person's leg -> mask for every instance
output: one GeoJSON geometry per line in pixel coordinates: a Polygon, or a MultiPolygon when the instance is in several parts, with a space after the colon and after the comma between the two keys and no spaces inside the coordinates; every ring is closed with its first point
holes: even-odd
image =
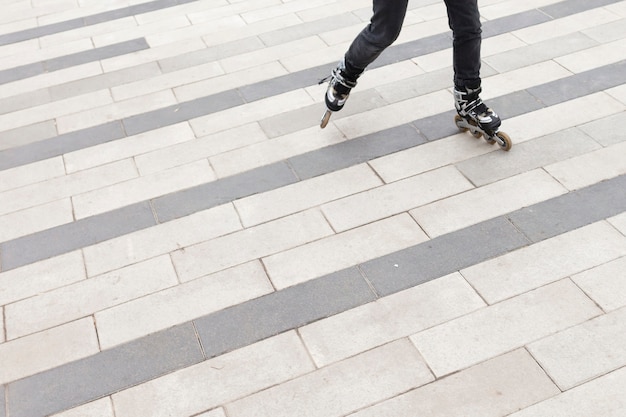
{"type": "Polygon", "coordinates": [[[453,58],[454,80],[455,86],[460,87],[467,87],[473,89],[480,87],[481,49],[482,34],[479,10],[477,4],[477,0],[444,0],[447,8],[448,13],[449,25],[453,32],[453,58]]]}
{"type": "MultiPolygon", "coordinates": [[[[366,68],[370,64],[389,46],[396,40],[400,33],[406,12],[408,0],[373,0],[373,14],[369,24],[359,33],[338,65],[332,72],[325,99],[327,108],[331,111],[338,111],[342,109],[352,89],[356,86],[357,80],[366,68]]],[[[322,123],[322,127],[326,124],[322,123]]]]}

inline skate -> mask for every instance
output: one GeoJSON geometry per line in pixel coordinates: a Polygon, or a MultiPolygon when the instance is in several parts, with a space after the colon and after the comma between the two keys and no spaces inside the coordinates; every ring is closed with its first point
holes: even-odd
{"type": "Polygon", "coordinates": [[[358,75],[352,75],[347,72],[344,60],[342,60],[335,69],[332,70],[331,75],[321,80],[318,84],[321,84],[329,80],[329,84],[325,96],[325,103],[327,108],[320,122],[320,127],[325,129],[333,112],[341,110],[349,96],[351,89],[356,87],[358,75]]]}
{"type": "Polygon", "coordinates": [[[501,120],[495,112],[484,104],[479,95],[482,90],[480,86],[476,89],[462,88],[454,87],[455,106],[458,114],[455,117],[455,125],[462,131],[469,131],[476,138],[482,137],[490,144],[498,143],[501,149],[508,152],[512,146],[511,138],[505,133],[498,130],[501,124],[501,120]]]}

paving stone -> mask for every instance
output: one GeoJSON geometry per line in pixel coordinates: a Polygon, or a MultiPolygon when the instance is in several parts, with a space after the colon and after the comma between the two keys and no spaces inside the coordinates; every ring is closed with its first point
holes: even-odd
{"type": "Polygon", "coordinates": [[[246,102],[251,102],[261,100],[261,99],[271,97],[303,87],[313,85],[330,73],[332,66],[328,65],[324,65],[288,74],[283,76],[273,77],[272,79],[240,87],[238,91],[246,102]]]}
{"type": "Polygon", "coordinates": [[[469,266],[503,254],[528,244],[528,240],[511,224],[503,218],[496,218],[431,240],[415,246],[362,264],[360,268],[380,296],[392,294],[449,274],[469,266]]]}
{"type": "Polygon", "coordinates": [[[44,67],[45,71],[54,71],[94,61],[101,60],[150,48],[144,38],[140,38],[94,49],[60,57],[47,60],[42,63],[44,67]]]}
{"type": "Polygon", "coordinates": [[[368,161],[377,157],[413,147],[426,141],[411,124],[406,124],[371,134],[348,141],[290,158],[289,163],[300,179],[306,179],[368,161]]]}
{"type": "Polygon", "coordinates": [[[508,16],[482,23],[482,37],[484,39],[504,33],[512,32],[516,30],[541,24],[552,20],[549,16],[537,9],[535,9],[508,16]]]}
{"type": "Polygon", "coordinates": [[[612,311],[626,306],[626,257],[623,257],[572,276],[572,280],[584,290],[600,307],[606,311],[612,311]]]}
{"type": "Polygon", "coordinates": [[[603,118],[599,120],[588,123],[579,127],[579,129],[586,133],[596,141],[604,146],[609,146],[626,141],[626,135],[617,127],[626,125],[626,112],[622,112],[617,114],[603,118]]]}
{"type": "Polygon", "coordinates": [[[626,175],[617,177],[574,192],[516,211],[507,216],[516,227],[534,243],[590,224],[621,213],[626,209],[626,194],[622,192],[626,187],[626,175]]]}
{"type": "Polygon", "coordinates": [[[205,354],[209,357],[217,356],[284,332],[310,323],[374,300],[374,295],[365,281],[356,268],[351,268],[318,279],[300,284],[214,313],[193,321],[199,335],[205,354]]]}
{"type": "Polygon", "coordinates": [[[243,104],[241,97],[235,91],[231,90],[225,92],[186,102],[126,118],[122,120],[127,135],[133,135],[185,121],[208,114],[213,113],[243,104]]]}
{"type": "Polygon", "coordinates": [[[626,255],[626,239],[610,225],[602,221],[552,238],[470,267],[460,271],[488,303],[492,304],[592,268],[626,255]]]}
{"type": "Polygon", "coordinates": [[[626,413],[626,400],[623,394],[626,383],[626,367],[592,381],[547,400],[510,415],[510,417],[529,417],[540,416],[563,417],[584,417],[588,416],[621,417],[626,413]]]}
{"type": "Polygon", "coordinates": [[[0,192],[3,192],[45,181],[65,175],[65,169],[62,157],[51,158],[31,164],[25,165],[10,169],[0,171],[0,192]]]}
{"type": "Polygon", "coordinates": [[[626,59],[617,63],[608,65],[581,73],[569,77],[544,84],[540,86],[528,88],[527,91],[547,106],[549,106],[578,98],[622,84],[623,80],[620,74],[626,72],[626,59]]]}
{"type": "Polygon", "coordinates": [[[0,70],[0,85],[36,76],[44,73],[45,71],[43,63],[39,62],[37,63],[28,64],[4,70],[0,70]]]}
{"type": "Polygon", "coordinates": [[[103,351],[97,354],[8,384],[8,394],[9,412],[11,417],[42,417],[86,403],[171,372],[201,362],[203,355],[192,325],[188,324],[163,331],[113,349],[103,351]]]}
{"type": "Polygon", "coordinates": [[[488,359],[528,344],[557,332],[584,322],[601,314],[601,310],[574,284],[570,280],[566,279],[532,291],[413,335],[411,338],[435,375],[439,377],[467,368],[488,359]]]}
{"type": "Polygon", "coordinates": [[[0,114],[10,113],[48,103],[52,101],[48,90],[42,89],[24,93],[22,94],[5,99],[0,100],[0,114]]]}
{"type": "Polygon", "coordinates": [[[415,350],[405,338],[321,369],[309,374],[226,405],[227,414],[233,417],[268,416],[339,417],[432,381],[433,377],[415,350]]]}
{"type": "Polygon", "coordinates": [[[111,122],[98,126],[92,127],[24,145],[19,147],[7,149],[0,152],[0,170],[7,169],[61,155],[75,150],[82,149],[121,138],[125,136],[122,126],[119,122],[111,122]]]}
{"type": "Polygon", "coordinates": [[[265,45],[270,46],[277,45],[291,41],[317,35],[321,33],[327,32],[362,22],[352,13],[343,13],[310,22],[306,22],[298,25],[276,30],[258,35],[265,45]]]}
{"type": "Polygon", "coordinates": [[[611,4],[615,3],[619,0],[570,0],[541,7],[539,9],[555,19],[558,19],[595,8],[599,8],[611,4]]]}
{"type": "Polygon", "coordinates": [[[114,417],[113,405],[110,397],[106,397],[101,399],[94,401],[54,415],[51,417],[114,417]]]}
{"type": "Polygon", "coordinates": [[[313,359],[318,367],[323,367],[379,346],[410,335],[469,313],[486,305],[458,272],[429,282],[357,307],[300,328],[299,332],[313,359]]]}
{"type": "Polygon", "coordinates": [[[6,417],[6,405],[5,396],[6,388],[4,385],[0,385],[0,417],[6,417]]]}
{"type": "Polygon", "coordinates": [[[466,417],[500,417],[561,393],[524,349],[518,349],[475,366],[406,393],[354,414],[349,417],[386,417],[416,415],[427,415],[433,417],[455,416],[462,415],[466,417]]]}
{"type": "Polygon", "coordinates": [[[36,233],[0,244],[0,255],[2,270],[8,270],[12,269],[101,242],[120,235],[149,227],[156,224],[150,205],[146,201],[116,210],[36,233]]]}
{"type": "Polygon", "coordinates": [[[557,385],[564,391],[611,372],[626,365],[626,309],[622,308],[546,338],[529,345],[528,350],[557,385]]]}
{"type": "Polygon", "coordinates": [[[576,128],[571,128],[533,140],[525,142],[515,146],[515,152],[504,155],[500,153],[490,153],[466,160],[455,166],[474,184],[479,187],[484,185],[535,169],[540,168],[555,162],[569,159],[599,149],[600,145],[581,130],[576,128]]]}
{"type": "MultiPolygon", "coordinates": [[[[0,132],[0,152],[11,148],[15,148],[35,142],[51,138],[57,135],[56,126],[53,119],[18,128],[0,132]]],[[[4,160],[3,159],[0,155],[0,160],[4,160]]]]}
{"type": "Polygon", "coordinates": [[[280,384],[304,374],[311,372],[314,367],[295,331],[289,332],[190,367],[185,368],[133,388],[113,394],[114,407],[117,417],[127,417],[145,415],[153,417],[182,416],[190,416],[211,409],[272,386],[280,384]]]}

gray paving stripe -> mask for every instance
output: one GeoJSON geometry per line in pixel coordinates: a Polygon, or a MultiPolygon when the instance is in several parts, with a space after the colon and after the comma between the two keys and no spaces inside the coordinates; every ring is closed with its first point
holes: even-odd
{"type": "MultiPolygon", "coordinates": [[[[257,83],[172,106],[127,118],[121,121],[126,128],[128,136],[181,122],[188,118],[204,116],[224,109],[291,91],[311,85],[311,80],[318,80],[327,75],[334,62],[257,83]]],[[[404,44],[394,45],[386,50],[373,65],[373,67],[386,65],[398,61],[414,58],[421,54],[434,52],[450,47],[450,34],[440,34],[404,44]]],[[[485,22],[483,26],[483,38],[506,33],[511,30],[526,27],[545,22],[552,19],[538,9],[485,22]]],[[[17,165],[12,163],[6,164],[0,151],[0,170],[48,158],[48,154],[39,155],[37,149],[29,148],[23,155],[29,155],[29,159],[24,159],[17,165]]],[[[28,70],[38,72],[42,70],[36,65],[28,70]]],[[[582,3],[581,12],[587,4],[587,9],[593,8],[591,4],[582,3]]],[[[567,0],[560,3],[565,6],[574,0],[567,0]]],[[[3,83],[3,71],[0,71],[0,84],[3,83]]],[[[63,154],[62,146],[58,146],[60,152],[54,157],[63,154]]],[[[105,142],[113,139],[101,138],[105,142]]],[[[83,131],[88,134],[89,129],[83,131]]],[[[614,3],[619,0],[610,0],[614,3]]],[[[6,76],[14,73],[10,72],[6,76]]]]}
{"type": "Polygon", "coordinates": [[[25,79],[46,73],[100,60],[144,50],[149,48],[149,46],[144,38],[136,39],[72,54],[55,58],[40,62],[29,64],[7,69],[0,71],[0,84],[5,84],[11,82],[25,79]]]}
{"type": "Polygon", "coordinates": [[[192,323],[186,323],[100,353],[9,384],[7,391],[8,415],[12,417],[41,417],[69,409],[174,371],[199,363],[205,359],[198,339],[192,323]]]}
{"type": "Polygon", "coordinates": [[[8,384],[8,406],[11,417],[38,417],[69,409],[199,362],[374,301],[378,297],[390,295],[546,239],[607,218],[626,211],[626,196],[623,192],[626,182],[626,175],[617,177],[518,211],[492,219],[391,254],[245,302],[113,348],[79,361],[67,364],[8,384]],[[196,334],[191,329],[195,329],[205,356],[198,354],[196,334]],[[563,217],[571,220],[561,221],[563,217]]]}
{"type": "Polygon", "coordinates": [[[0,35],[0,46],[20,42],[84,27],[118,19],[133,16],[175,6],[181,4],[187,3],[198,0],[185,0],[181,1],[173,0],[158,0],[150,2],[134,5],[127,7],[99,13],[92,15],[51,24],[44,25],[15,32],[0,35]]]}
{"type": "MultiPolygon", "coordinates": [[[[443,113],[389,129],[299,155],[284,161],[257,168],[246,172],[162,196],[141,204],[151,204],[159,222],[165,222],[241,198],[278,188],[295,182],[332,172],[416,146],[428,141],[438,140],[458,132],[453,122],[454,110],[443,113]]],[[[12,269],[151,226],[150,222],[140,222],[136,225],[128,225],[128,218],[103,213],[86,219],[94,230],[101,231],[88,236],[82,236],[76,232],[80,227],[71,223],[20,238],[0,243],[0,271],[12,269]],[[63,243],[50,247],[49,243],[58,237],[63,243]],[[114,235],[112,231],[117,231],[120,235],[114,235]],[[31,248],[24,254],[25,247],[31,248]]],[[[489,101],[490,105],[497,109],[504,119],[543,108],[534,95],[522,90],[489,101]]],[[[568,85],[576,84],[576,79],[591,79],[595,76],[604,81],[592,84],[598,91],[622,83],[622,73],[618,71],[626,61],[571,76],[556,83],[545,84],[548,88],[560,91],[559,82],[568,85]]],[[[29,158],[28,147],[37,148],[38,142],[25,147],[15,148],[0,152],[0,168],[20,165],[19,158],[29,158]]],[[[47,143],[53,148],[47,152],[48,157],[65,153],[54,147],[59,143],[50,138],[47,143]]],[[[561,96],[551,93],[554,101],[566,101],[570,96],[566,93],[561,96]]],[[[141,130],[145,120],[137,119],[134,129],[141,130]]],[[[77,148],[85,136],[76,133],[77,148]]],[[[532,88],[536,95],[542,94],[540,86],[532,88]]],[[[88,140],[97,142],[98,138],[92,135],[88,140]]],[[[194,107],[181,112],[195,112],[194,107]]]]}
{"type": "Polygon", "coordinates": [[[5,271],[69,252],[123,235],[148,228],[157,224],[149,202],[143,202],[95,216],[79,220],[22,237],[6,242],[0,243],[0,271],[5,271]]]}
{"type": "Polygon", "coordinates": [[[6,388],[4,385],[0,385],[0,417],[6,417],[6,409],[5,394],[6,388]]]}

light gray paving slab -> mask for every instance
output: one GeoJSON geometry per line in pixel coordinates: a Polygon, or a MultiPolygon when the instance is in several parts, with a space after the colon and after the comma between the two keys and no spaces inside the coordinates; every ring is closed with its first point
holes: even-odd
{"type": "Polygon", "coordinates": [[[83,404],[176,370],[201,362],[204,358],[192,323],[187,323],[112,349],[101,352],[93,356],[52,369],[8,384],[8,394],[9,416],[14,417],[42,417],[83,404]]]}
{"type": "Polygon", "coordinates": [[[486,154],[461,162],[455,166],[475,185],[480,186],[487,184],[573,157],[601,148],[599,144],[579,129],[571,128],[540,138],[522,143],[515,146],[515,152],[504,155],[493,153],[486,154]]]}
{"type": "Polygon", "coordinates": [[[152,210],[147,201],[119,209],[59,226],[9,241],[0,243],[0,264],[3,271],[12,269],[101,242],[115,237],[152,226],[156,224],[152,210]]]}
{"type": "Polygon", "coordinates": [[[577,74],[572,76],[527,89],[527,91],[547,106],[553,105],[601,91],[623,84],[624,80],[623,74],[626,73],[626,59],[622,61],[595,69],[577,74]]]}
{"type": "MultiPolygon", "coordinates": [[[[46,121],[2,132],[0,132],[0,152],[1,152],[7,149],[18,147],[42,140],[51,138],[57,135],[56,125],[53,120],[46,121]]],[[[1,170],[5,168],[0,168],[1,170]]]]}
{"type": "Polygon", "coordinates": [[[556,19],[565,17],[595,8],[599,8],[616,2],[616,0],[567,0],[569,1],[560,2],[539,8],[543,12],[556,19]]]}
{"type": "Polygon", "coordinates": [[[158,63],[164,73],[171,72],[211,62],[261,49],[265,46],[258,37],[254,36],[239,40],[224,43],[200,50],[195,51],[169,58],[159,60],[158,63]]]}
{"type": "Polygon", "coordinates": [[[83,27],[82,19],[73,19],[70,20],[52,24],[40,26],[23,30],[16,32],[0,35],[0,45],[7,45],[41,37],[83,27]]]}
{"type": "Polygon", "coordinates": [[[35,142],[22,146],[0,151],[0,170],[8,169],[57,156],[70,152],[110,141],[124,137],[125,133],[119,121],[115,121],[101,125],[60,135],[55,137],[35,142]]]}
{"type": "Polygon", "coordinates": [[[39,90],[25,93],[0,100],[0,114],[5,114],[48,103],[52,100],[48,90],[42,89],[44,90],[39,90]]]}
{"type": "Polygon", "coordinates": [[[259,35],[264,44],[268,46],[273,46],[330,31],[343,28],[351,25],[361,23],[361,20],[356,17],[353,13],[344,13],[313,21],[264,33],[259,35]]]}
{"type": "Polygon", "coordinates": [[[483,23],[482,28],[482,35],[483,39],[505,33],[510,32],[527,27],[547,22],[552,20],[549,16],[537,9],[531,10],[492,20],[483,23]]]}
{"type": "Polygon", "coordinates": [[[159,222],[164,222],[178,218],[209,208],[251,195],[271,190],[296,182],[297,179],[292,170],[283,161],[239,174],[154,199],[152,203],[159,222]]]}
{"type": "Polygon", "coordinates": [[[12,82],[42,74],[45,72],[43,63],[39,62],[37,63],[28,64],[17,67],[6,69],[0,71],[0,84],[4,84],[12,82]]]}
{"type": "Polygon", "coordinates": [[[624,212],[626,208],[626,174],[564,195],[517,211],[507,216],[513,223],[520,230],[533,242],[537,242],[624,212]]]}
{"type": "Polygon", "coordinates": [[[378,295],[383,296],[398,292],[451,273],[529,244],[528,240],[506,219],[499,217],[431,240],[407,249],[364,263],[359,266],[375,289],[378,295]]]}
{"type": "Polygon", "coordinates": [[[144,38],[139,38],[131,40],[72,54],[48,60],[43,62],[44,67],[46,72],[58,70],[91,62],[140,51],[145,49],[149,49],[149,46],[144,38]]]}
{"type": "Polygon", "coordinates": [[[427,140],[410,124],[406,124],[327,147],[291,158],[288,162],[297,174],[300,179],[306,179],[368,161],[377,157],[413,147],[425,142],[427,140]]]}
{"type": "Polygon", "coordinates": [[[271,79],[253,84],[241,87],[238,90],[246,102],[256,101],[265,98],[274,96],[300,88],[313,85],[325,77],[329,75],[336,64],[336,63],[322,65],[271,79]]]}
{"type": "Polygon", "coordinates": [[[422,38],[416,41],[393,45],[383,51],[383,53],[368,67],[372,69],[395,63],[401,61],[436,52],[445,49],[450,48],[452,44],[451,33],[443,33],[422,38]]]}
{"type": "Polygon", "coordinates": [[[626,127],[626,111],[605,118],[588,123],[579,127],[584,132],[591,137],[604,146],[609,146],[626,141],[626,135],[624,132],[624,127],[626,127]]]}
{"type": "Polygon", "coordinates": [[[375,296],[356,268],[351,268],[327,276],[290,287],[209,315],[194,321],[206,356],[210,358],[236,349],[341,312],[374,300],[375,296]]]}

